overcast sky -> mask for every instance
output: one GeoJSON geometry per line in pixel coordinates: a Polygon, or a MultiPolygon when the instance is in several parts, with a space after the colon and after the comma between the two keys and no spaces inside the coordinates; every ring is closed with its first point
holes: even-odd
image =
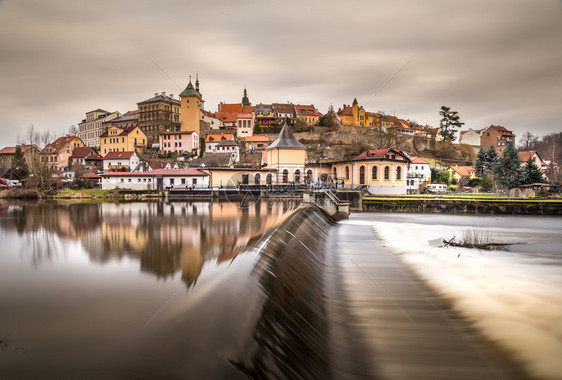
{"type": "Polygon", "coordinates": [[[349,0],[251,1],[240,0],[200,1],[126,1],[0,0],[0,146],[12,145],[32,123],[39,129],[60,133],[85,118],[85,112],[99,108],[123,113],[137,108],[136,103],[163,91],[177,95],[186,87],[190,76],[198,72],[206,110],[216,111],[218,102],[240,102],[245,85],[252,103],[290,102],[314,105],[324,114],[332,103],[336,109],[356,99],[368,111],[378,111],[438,127],[440,106],[446,105],[457,111],[466,127],[483,128],[493,124],[503,125],[519,135],[528,130],[540,136],[562,130],[562,0],[406,1],[349,0]]]}

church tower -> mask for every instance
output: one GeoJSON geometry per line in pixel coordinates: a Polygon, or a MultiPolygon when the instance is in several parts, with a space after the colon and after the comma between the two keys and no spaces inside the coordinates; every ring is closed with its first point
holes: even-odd
{"type": "Polygon", "coordinates": [[[244,88],[244,94],[242,100],[242,106],[251,106],[251,104],[248,97],[246,88],[244,88]]]}
{"type": "MultiPolygon", "coordinates": [[[[181,124],[180,131],[194,131],[200,134],[201,105],[202,97],[200,93],[193,85],[191,81],[191,76],[188,84],[184,91],[180,93],[180,103],[181,101],[180,110],[181,124]]],[[[198,78],[196,82],[198,88],[198,78]]]]}

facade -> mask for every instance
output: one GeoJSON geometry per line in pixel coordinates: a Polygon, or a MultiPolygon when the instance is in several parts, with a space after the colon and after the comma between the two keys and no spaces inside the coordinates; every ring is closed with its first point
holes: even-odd
{"type": "Polygon", "coordinates": [[[236,188],[241,185],[262,185],[260,186],[269,185],[275,183],[276,173],[275,169],[250,169],[228,168],[208,168],[199,170],[209,174],[211,187],[214,188],[236,188]]]}
{"type": "Polygon", "coordinates": [[[139,152],[147,147],[147,137],[139,127],[135,127],[121,128],[116,126],[112,126],[100,137],[101,141],[100,154],[105,156],[107,154],[111,152],[122,152],[135,151],[139,152]]]}
{"type": "Polygon", "coordinates": [[[238,114],[236,122],[237,130],[236,135],[238,139],[250,136],[253,136],[254,125],[253,114],[238,114]]]}
{"type": "Polygon", "coordinates": [[[285,103],[287,104],[279,103],[273,103],[272,105],[274,110],[276,119],[278,124],[281,124],[284,120],[288,120],[292,123],[296,120],[295,110],[295,106],[291,103],[285,103]]]}
{"type": "Polygon", "coordinates": [[[531,157],[536,166],[543,171],[549,166],[544,162],[540,156],[537,151],[520,151],[518,153],[523,165],[525,165],[527,161],[528,161],[531,157]]]}
{"type": "Polygon", "coordinates": [[[77,147],[73,149],[72,154],[69,161],[69,166],[71,167],[76,165],[84,167],[93,167],[98,160],[99,155],[96,150],[92,147],[77,147]]]}
{"type": "Polygon", "coordinates": [[[307,161],[306,147],[296,139],[290,130],[289,126],[285,122],[276,140],[270,144],[262,154],[262,167],[276,170],[276,176],[273,183],[287,183],[291,182],[298,183],[304,183],[305,179],[305,165],[307,161]]]}
{"type": "Polygon", "coordinates": [[[185,189],[205,189],[209,187],[209,175],[199,170],[188,168],[190,169],[159,169],[147,172],[121,172],[105,173],[101,175],[102,179],[102,190],[120,189],[143,190],[185,189]]]}
{"type": "Polygon", "coordinates": [[[122,116],[121,112],[109,112],[102,109],[97,109],[86,113],[86,119],[83,119],[81,123],[78,124],[79,130],[78,137],[83,141],[85,146],[89,146],[99,148],[100,146],[100,137],[105,131],[103,123],[122,116]]]}
{"type": "Polygon", "coordinates": [[[220,103],[218,108],[218,112],[214,115],[223,123],[224,128],[237,128],[237,116],[240,114],[253,114],[256,107],[249,105],[245,105],[242,103],[234,103],[230,104],[220,103]]]}
{"type": "Polygon", "coordinates": [[[468,180],[475,178],[476,174],[474,167],[470,166],[453,166],[446,169],[448,170],[452,177],[456,179],[457,181],[461,181],[461,179],[468,180]]]}
{"type": "Polygon", "coordinates": [[[475,130],[471,128],[468,129],[470,130],[464,131],[460,131],[459,136],[459,143],[463,144],[467,144],[475,147],[479,147],[481,142],[481,137],[484,132],[484,130],[475,130]]]}
{"type": "Polygon", "coordinates": [[[303,121],[310,126],[314,126],[319,124],[319,118],[320,114],[313,105],[295,105],[294,107],[295,111],[295,115],[296,119],[303,121]]]}
{"type": "Polygon", "coordinates": [[[332,177],[342,181],[346,187],[365,186],[368,191],[375,194],[407,194],[407,175],[408,165],[412,162],[403,152],[390,148],[388,149],[370,150],[363,153],[352,160],[333,162],[331,166],[332,177]]]}
{"type": "MultiPolygon", "coordinates": [[[[378,115],[374,113],[366,112],[362,105],[361,108],[355,98],[351,106],[343,104],[343,109],[339,109],[337,113],[340,118],[343,125],[356,126],[361,126],[372,127],[377,126],[378,115]]],[[[389,120],[387,123],[387,127],[395,123],[394,122],[389,120]]]]}
{"type": "Polygon", "coordinates": [[[159,140],[159,148],[161,154],[167,154],[171,152],[176,152],[180,154],[192,154],[199,155],[199,133],[192,131],[168,131],[160,133],[159,140]]]}
{"type": "Polygon", "coordinates": [[[103,171],[129,171],[133,170],[138,166],[140,161],[138,156],[135,151],[127,151],[123,152],[110,152],[105,155],[103,159],[103,171]]]}
{"type": "Polygon", "coordinates": [[[407,179],[407,190],[408,194],[415,194],[419,193],[420,187],[427,184],[431,182],[431,170],[429,162],[426,161],[418,157],[413,157],[409,166],[408,170],[407,179]]]}
{"type": "Polygon", "coordinates": [[[190,81],[184,91],[180,93],[180,115],[181,124],[180,129],[182,131],[191,131],[196,132],[199,136],[201,133],[200,125],[202,104],[202,96],[198,88],[194,88],[190,77],[190,81]]]}
{"type": "Polygon", "coordinates": [[[493,145],[497,151],[502,152],[506,149],[508,144],[511,143],[515,144],[515,135],[504,127],[492,125],[482,132],[480,142],[480,146],[488,148],[493,145]]]}
{"type": "Polygon", "coordinates": [[[254,111],[254,116],[255,124],[259,124],[260,127],[267,127],[277,125],[277,121],[273,107],[269,105],[260,104],[255,106],[254,111]]]}
{"type": "Polygon", "coordinates": [[[218,144],[222,141],[234,141],[234,135],[232,134],[226,134],[221,133],[221,134],[208,134],[205,140],[205,151],[211,153],[215,153],[215,149],[218,144]]]}
{"type": "Polygon", "coordinates": [[[246,152],[259,152],[265,150],[269,145],[269,140],[268,136],[254,135],[256,136],[251,136],[245,137],[244,142],[244,144],[246,152]]]}
{"type": "Polygon", "coordinates": [[[63,171],[65,167],[69,166],[69,160],[74,149],[79,147],[83,147],[84,145],[83,141],[76,136],[72,136],[68,135],[68,136],[61,137],[49,144],[40,152],[41,162],[47,165],[47,167],[57,173],[59,173],[63,171]]]}
{"type": "Polygon", "coordinates": [[[173,98],[173,94],[167,95],[165,91],[160,94],[155,93],[153,97],[138,103],[138,125],[147,137],[149,146],[157,142],[159,133],[168,130],[172,131],[179,130],[180,126],[180,101],[173,98]]]}
{"type": "Polygon", "coordinates": [[[202,110],[201,111],[201,122],[205,124],[208,124],[209,130],[219,130],[223,128],[224,128],[224,124],[216,114],[208,111],[202,110]]]}
{"type": "Polygon", "coordinates": [[[234,162],[239,162],[240,160],[240,150],[238,145],[235,141],[231,140],[220,141],[214,148],[215,153],[226,153],[230,154],[233,158],[234,162]]]}
{"type": "MultiPolygon", "coordinates": [[[[15,156],[16,151],[18,146],[12,146],[6,147],[0,150],[0,167],[10,167],[15,156]]],[[[19,145],[28,166],[31,165],[32,156],[39,154],[40,151],[38,147],[34,145],[19,145]]]]}

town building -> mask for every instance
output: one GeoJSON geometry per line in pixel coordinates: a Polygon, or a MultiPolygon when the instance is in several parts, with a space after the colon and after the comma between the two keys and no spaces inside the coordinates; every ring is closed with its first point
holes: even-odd
{"type": "Polygon", "coordinates": [[[167,154],[171,152],[176,152],[181,155],[190,154],[199,155],[199,134],[194,131],[167,131],[160,133],[159,139],[159,148],[161,154],[167,154]]]}
{"type": "Polygon", "coordinates": [[[219,153],[205,152],[201,158],[193,158],[190,162],[189,166],[196,168],[232,168],[234,165],[234,157],[229,153],[219,153]]]}
{"type": "Polygon", "coordinates": [[[214,151],[216,153],[226,153],[230,154],[233,158],[234,162],[239,162],[240,160],[240,150],[238,145],[235,141],[231,140],[225,140],[220,142],[215,146],[214,151]]]}
{"type": "Polygon", "coordinates": [[[408,168],[407,180],[407,194],[415,194],[419,193],[421,187],[431,182],[431,172],[430,163],[418,157],[413,157],[410,164],[408,168]]]}
{"type": "Polygon", "coordinates": [[[261,104],[255,106],[254,111],[254,119],[255,124],[259,124],[260,127],[268,127],[272,126],[277,125],[277,119],[275,115],[275,112],[272,105],[263,104],[259,103],[261,104]]]}
{"type": "Polygon", "coordinates": [[[79,130],[78,137],[83,141],[85,146],[89,146],[99,148],[100,146],[100,137],[105,131],[103,123],[121,116],[123,115],[119,112],[109,112],[102,109],[97,109],[86,113],[86,119],[83,119],[78,125],[79,130]]]}
{"type": "Polygon", "coordinates": [[[140,161],[139,157],[135,151],[131,151],[119,152],[116,151],[107,153],[103,158],[103,171],[132,171],[138,166],[140,161]]]}
{"type": "Polygon", "coordinates": [[[476,172],[473,166],[452,166],[446,169],[450,174],[457,182],[463,181],[467,181],[476,177],[476,172]]]}
{"type": "Polygon", "coordinates": [[[502,152],[506,149],[508,144],[511,143],[515,144],[515,135],[504,127],[502,126],[491,125],[491,126],[484,130],[481,136],[480,141],[480,146],[488,148],[491,146],[495,147],[497,151],[502,152]]]}
{"type": "Polygon", "coordinates": [[[190,78],[189,82],[185,90],[180,93],[180,115],[181,124],[180,131],[188,131],[197,132],[198,135],[201,135],[201,130],[200,126],[202,103],[202,97],[198,87],[198,79],[197,82],[197,88],[194,88],[190,78]]]}
{"type": "Polygon", "coordinates": [[[293,124],[296,118],[295,110],[295,106],[291,103],[273,103],[272,106],[274,110],[276,119],[277,119],[277,124],[282,124],[285,120],[293,124]]]}
{"type": "Polygon", "coordinates": [[[294,105],[296,119],[304,122],[310,126],[315,126],[319,124],[319,118],[320,114],[313,105],[294,105]]]}
{"type": "Polygon", "coordinates": [[[167,131],[175,131],[180,129],[180,101],[173,98],[173,94],[167,95],[165,91],[161,93],[155,93],[153,97],[138,103],[138,125],[147,137],[149,147],[154,143],[158,142],[158,136],[160,132],[167,131]]]}
{"type": "Polygon", "coordinates": [[[114,172],[102,174],[102,190],[120,189],[141,190],[187,189],[207,189],[209,186],[209,174],[203,172],[192,168],[186,169],[161,169],[145,172],[114,172]]]}
{"type": "MultiPolygon", "coordinates": [[[[363,107],[358,105],[357,99],[354,100],[351,106],[343,104],[343,110],[341,107],[337,113],[340,118],[343,125],[356,126],[365,126],[370,127],[379,126],[377,122],[379,119],[377,114],[365,111],[363,107]]],[[[395,123],[389,119],[385,124],[380,126],[390,126],[395,123]]]]}
{"type": "Polygon", "coordinates": [[[232,134],[226,134],[222,133],[220,134],[208,134],[205,140],[205,150],[206,152],[215,153],[215,149],[218,144],[222,141],[228,141],[226,140],[234,141],[234,135],[232,134]]]}
{"type": "Polygon", "coordinates": [[[262,167],[276,170],[276,177],[273,183],[287,183],[292,182],[299,183],[304,182],[304,173],[305,165],[308,160],[305,146],[295,138],[286,122],[284,122],[283,126],[276,140],[270,144],[262,154],[262,167]]]}
{"type": "Polygon", "coordinates": [[[474,147],[478,147],[479,149],[481,142],[481,137],[485,130],[483,129],[479,130],[475,130],[471,128],[467,129],[469,130],[464,131],[460,131],[459,136],[459,143],[461,144],[465,144],[470,145],[474,147]]]}
{"type": "Polygon", "coordinates": [[[261,186],[270,185],[275,183],[276,173],[276,169],[261,168],[263,169],[241,168],[228,168],[224,167],[220,168],[214,167],[200,168],[199,170],[208,174],[209,174],[211,187],[215,189],[233,189],[245,185],[261,186]]]}
{"type": "Polygon", "coordinates": [[[547,165],[545,161],[543,161],[541,157],[537,151],[520,151],[518,153],[523,165],[525,165],[527,161],[528,161],[530,157],[540,170],[544,172],[548,167],[548,163],[547,165]]]}
{"type": "Polygon", "coordinates": [[[15,156],[16,151],[19,146],[21,150],[25,160],[28,166],[30,166],[32,161],[32,157],[40,153],[40,151],[38,147],[34,145],[20,145],[14,146],[5,147],[0,150],[0,167],[12,167],[12,162],[15,156]]]}
{"type": "Polygon", "coordinates": [[[77,166],[88,169],[95,169],[100,163],[101,165],[102,157],[98,153],[94,147],[85,147],[77,147],[73,149],[72,154],[69,159],[69,167],[77,166]]]}
{"type": "Polygon", "coordinates": [[[260,152],[266,149],[269,145],[269,140],[268,136],[256,135],[252,136],[244,137],[244,146],[246,152],[260,152]]]}
{"type": "Polygon", "coordinates": [[[62,172],[69,164],[69,160],[75,148],[84,146],[84,142],[79,137],[68,135],[63,137],[58,138],[50,144],[46,145],[44,149],[40,152],[41,162],[56,173],[62,172]]]}
{"type": "Polygon", "coordinates": [[[115,126],[111,126],[101,137],[101,142],[100,153],[105,156],[107,153],[114,152],[141,151],[147,147],[147,137],[139,127],[132,127],[122,128],[115,126]]]}
{"type": "Polygon", "coordinates": [[[221,120],[216,113],[213,113],[205,110],[201,110],[201,124],[206,125],[208,130],[210,131],[223,129],[224,128],[224,124],[221,120]]]}
{"type": "Polygon", "coordinates": [[[165,159],[155,158],[149,159],[141,159],[139,163],[132,171],[139,172],[151,171],[161,169],[179,169],[178,163],[174,164],[165,159]]]}
{"type": "Polygon", "coordinates": [[[237,126],[237,130],[236,135],[238,139],[254,135],[253,134],[254,126],[253,114],[238,114],[236,122],[237,126]]]}

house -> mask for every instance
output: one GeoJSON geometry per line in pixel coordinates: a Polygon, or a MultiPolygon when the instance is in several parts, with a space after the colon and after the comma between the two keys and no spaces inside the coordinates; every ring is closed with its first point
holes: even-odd
{"type": "Polygon", "coordinates": [[[256,136],[249,136],[244,139],[244,144],[246,152],[257,152],[265,150],[269,145],[269,140],[268,136],[254,135],[256,136]]]}
{"type": "Polygon", "coordinates": [[[262,154],[262,167],[269,169],[276,169],[276,177],[274,183],[287,183],[292,182],[299,183],[304,182],[304,171],[307,160],[306,147],[295,138],[286,122],[284,122],[280,133],[275,141],[270,144],[262,154]]]}
{"type": "Polygon", "coordinates": [[[78,125],[79,130],[78,137],[83,141],[85,146],[90,146],[99,148],[101,143],[100,140],[101,135],[105,132],[106,128],[104,127],[103,123],[121,116],[123,115],[117,111],[111,112],[101,109],[95,109],[97,110],[90,111],[86,113],[86,119],[83,119],[78,125]]]}
{"type": "Polygon", "coordinates": [[[219,142],[215,147],[215,153],[226,153],[231,154],[234,160],[234,162],[239,162],[240,160],[240,150],[238,145],[235,141],[231,140],[226,140],[219,142]]]}
{"type": "Polygon", "coordinates": [[[158,142],[158,135],[162,132],[168,130],[180,130],[180,101],[173,98],[173,94],[167,95],[165,91],[160,93],[154,93],[153,97],[137,103],[138,109],[138,125],[145,134],[150,147],[154,143],[158,142]]]}
{"type": "Polygon", "coordinates": [[[282,124],[286,119],[292,123],[294,122],[296,117],[295,112],[295,106],[291,103],[273,103],[272,106],[274,110],[275,116],[277,120],[277,124],[282,124]]]}
{"type": "Polygon", "coordinates": [[[182,155],[185,154],[190,154],[199,155],[199,134],[194,131],[166,131],[159,134],[159,145],[160,153],[165,155],[171,152],[176,152],[182,155]]]}
{"type": "Polygon", "coordinates": [[[407,194],[407,173],[408,167],[412,162],[406,154],[396,149],[388,148],[387,149],[369,150],[362,153],[358,156],[351,160],[336,161],[331,163],[332,179],[342,180],[346,187],[352,187],[363,186],[370,192],[376,194],[407,194]]]}
{"type": "Polygon", "coordinates": [[[351,106],[344,104],[342,109],[341,107],[337,113],[340,118],[343,125],[373,127],[380,127],[386,130],[386,127],[394,124],[395,120],[391,117],[381,117],[381,115],[365,111],[363,107],[358,105],[357,99],[354,100],[351,106]]]}
{"type": "Polygon", "coordinates": [[[103,159],[103,170],[107,172],[108,171],[130,171],[136,168],[139,163],[139,157],[135,151],[128,151],[124,152],[110,152],[105,155],[103,159]]]}
{"type": "Polygon", "coordinates": [[[251,114],[244,114],[240,113],[237,116],[236,124],[237,122],[237,128],[236,135],[239,139],[253,135],[254,124],[253,115],[251,114]]]}
{"type": "Polygon", "coordinates": [[[234,157],[229,153],[215,153],[205,152],[202,158],[196,158],[192,159],[190,163],[190,167],[200,168],[211,167],[215,168],[220,167],[230,168],[233,167],[234,161],[234,157]]]}
{"type": "Polygon", "coordinates": [[[509,143],[515,143],[515,135],[504,127],[502,126],[491,125],[491,126],[484,130],[481,135],[480,140],[480,146],[488,148],[488,147],[493,146],[495,147],[497,151],[502,152],[506,149],[509,143]]]}
{"type": "Polygon", "coordinates": [[[111,152],[124,152],[135,151],[139,152],[146,148],[148,140],[144,132],[137,126],[122,128],[117,126],[113,126],[108,128],[106,132],[100,136],[101,142],[100,154],[104,155],[104,156],[111,152]]]}
{"type": "Polygon", "coordinates": [[[32,157],[39,154],[40,150],[37,146],[33,145],[19,145],[17,146],[13,146],[5,147],[0,150],[0,167],[8,167],[12,166],[12,160],[14,159],[17,148],[20,147],[27,165],[30,166],[32,161],[32,157]]]}
{"type": "Polygon", "coordinates": [[[312,126],[318,125],[319,121],[319,117],[320,115],[318,111],[313,105],[294,105],[296,119],[299,120],[304,121],[307,125],[312,126]]]}
{"type": "Polygon", "coordinates": [[[407,190],[408,194],[416,194],[420,191],[420,186],[431,182],[431,172],[430,163],[418,157],[413,157],[410,164],[408,168],[407,180],[407,190]]]}
{"type": "Polygon", "coordinates": [[[119,189],[142,190],[184,189],[205,189],[209,187],[209,174],[195,169],[190,168],[186,169],[159,169],[147,172],[112,172],[101,174],[102,179],[101,184],[103,190],[119,189]]]}
{"type": "Polygon", "coordinates": [[[530,159],[531,157],[536,166],[543,171],[549,166],[543,161],[541,157],[537,151],[520,151],[522,152],[518,152],[518,153],[523,165],[530,159]]]}
{"type": "Polygon", "coordinates": [[[68,135],[60,138],[45,146],[45,148],[40,153],[41,162],[47,166],[51,170],[58,172],[62,172],[64,168],[69,165],[69,160],[74,149],[78,147],[83,147],[84,145],[83,141],[77,136],[68,135]]]}
{"type": "Polygon", "coordinates": [[[267,127],[277,125],[277,121],[273,107],[271,104],[260,104],[255,106],[254,110],[254,114],[255,124],[259,124],[260,127],[267,127]]]}
{"type": "Polygon", "coordinates": [[[207,124],[209,130],[219,130],[224,128],[224,124],[221,120],[219,116],[215,113],[210,112],[205,110],[201,110],[201,124],[207,124]]]}
{"type": "Polygon", "coordinates": [[[448,168],[445,170],[449,171],[450,175],[458,181],[461,181],[461,179],[468,180],[475,178],[476,174],[474,167],[470,166],[452,166],[448,168]]]}
{"type": "Polygon", "coordinates": [[[161,169],[179,169],[178,163],[174,164],[165,159],[161,159],[155,158],[154,159],[140,160],[140,162],[132,171],[138,172],[151,171],[161,169]]]}
{"type": "Polygon", "coordinates": [[[232,134],[226,134],[221,133],[221,134],[208,134],[205,140],[205,151],[208,152],[214,153],[215,151],[216,146],[222,141],[228,141],[226,140],[234,141],[234,135],[232,134]]]}
{"type": "Polygon", "coordinates": [[[471,128],[470,128],[466,131],[460,131],[459,136],[459,143],[461,144],[465,144],[470,145],[474,147],[478,147],[479,149],[481,142],[481,138],[482,134],[486,131],[483,129],[479,130],[475,130],[471,128]]]}
{"type": "Polygon", "coordinates": [[[90,166],[94,166],[99,160],[99,155],[96,150],[92,147],[88,147],[84,146],[85,147],[78,147],[74,148],[70,157],[69,164],[70,167],[77,165],[84,167],[90,166]]]}

